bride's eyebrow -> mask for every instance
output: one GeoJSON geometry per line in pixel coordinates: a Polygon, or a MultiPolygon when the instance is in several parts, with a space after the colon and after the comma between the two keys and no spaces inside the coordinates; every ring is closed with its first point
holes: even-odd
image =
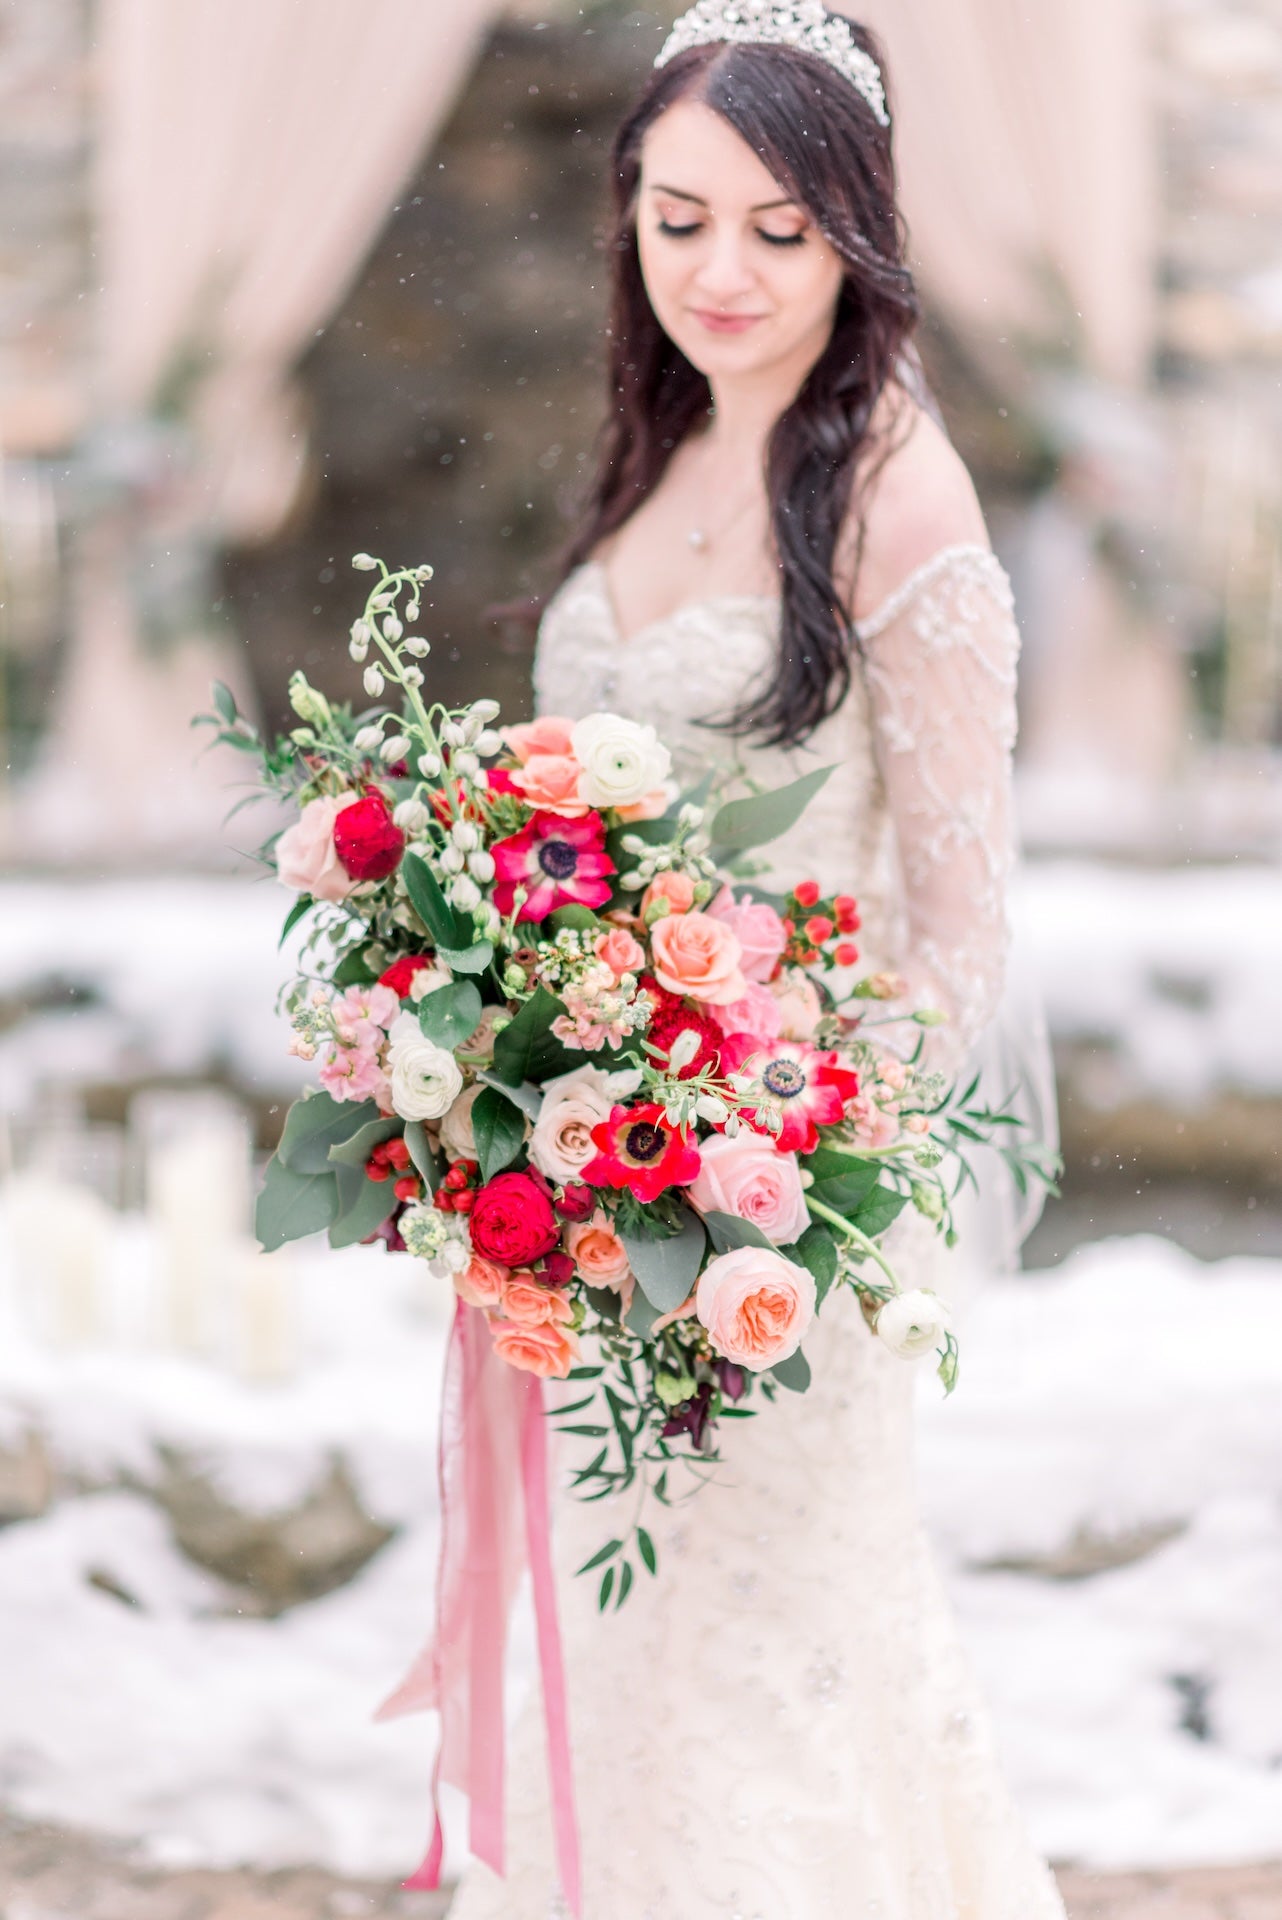
{"type": "MultiPolygon", "coordinates": [[[[707,208],[708,204],[703,198],[687,191],[658,183],[654,183],[649,190],[707,208]]],[[[796,208],[798,203],[787,197],[768,203],[762,203],[749,209],[750,213],[756,214],[784,208],[796,208]]]]}

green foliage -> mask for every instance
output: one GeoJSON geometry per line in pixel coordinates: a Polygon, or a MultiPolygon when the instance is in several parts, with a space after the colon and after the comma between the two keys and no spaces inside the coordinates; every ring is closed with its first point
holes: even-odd
{"type": "Polygon", "coordinates": [[[403,1124],[397,1117],[380,1117],[369,1121],[348,1139],[331,1146],[328,1153],[328,1162],[362,1170],[374,1148],[401,1132],[403,1124]]]}
{"type": "Polygon", "coordinates": [[[333,970],[332,977],[334,984],[344,989],[354,986],[366,986],[374,983],[378,977],[378,971],[370,965],[361,946],[356,946],[348,951],[333,970]]]}
{"type": "Polygon", "coordinates": [[[484,973],[494,960],[494,949],[490,940],[481,940],[464,949],[437,947],[437,957],[452,973],[474,975],[484,973]]]}
{"type": "Polygon", "coordinates": [[[269,1160],[255,1207],[255,1232],[262,1247],[269,1252],[277,1250],[288,1242],[325,1230],[336,1219],[339,1209],[339,1195],[336,1174],[331,1170],[323,1173],[298,1171],[284,1164],[278,1155],[269,1160]]]}
{"type": "Polygon", "coordinates": [[[707,1250],[707,1239],[703,1224],[697,1215],[687,1210],[676,1234],[662,1238],[643,1238],[632,1233],[625,1227],[618,1228],[640,1289],[659,1314],[673,1311],[684,1303],[694,1289],[707,1250]]]}
{"type": "Polygon", "coordinates": [[[754,1224],[735,1215],[715,1211],[704,1214],[703,1220],[717,1253],[721,1254],[747,1246],[761,1247],[776,1251],[774,1244],[764,1232],[754,1224]]]}
{"type": "Polygon", "coordinates": [[[277,1156],[284,1166],[298,1173],[324,1174],[330,1171],[329,1148],[351,1138],[370,1122],[380,1117],[378,1105],[372,1100],[357,1103],[336,1101],[327,1093],[319,1090],[294,1103],[288,1112],[277,1156]]]}
{"type": "Polygon", "coordinates": [[[456,980],[429,993],[418,1003],[418,1020],[425,1037],[441,1047],[451,1051],[474,1031],[481,1017],[482,1003],[479,990],[473,981],[456,980]]]}
{"type": "Polygon", "coordinates": [[[328,1233],[331,1247],[341,1248],[357,1244],[369,1238],[387,1218],[397,1204],[392,1181],[376,1182],[368,1178],[362,1169],[341,1164],[338,1169],[338,1214],[328,1233]]]}
{"type": "Polygon", "coordinates": [[[816,770],[782,788],[767,793],[729,802],[718,811],[711,824],[712,858],[719,863],[731,855],[764,845],[778,838],[796,822],[835,769],[829,767],[816,770]]]}
{"type": "Polygon", "coordinates": [[[470,919],[466,920],[449,904],[434,874],[419,855],[407,853],[402,862],[401,870],[411,904],[438,947],[454,951],[464,950],[471,946],[472,925],[470,919]]]}
{"type": "Polygon", "coordinates": [[[496,1036],[493,1066],[494,1075],[508,1085],[518,1088],[528,1081],[542,1082],[583,1062],[582,1053],[571,1055],[551,1033],[552,1022],[564,1011],[561,1001],[540,986],[523,1005],[508,1027],[496,1036]]]}
{"type": "Polygon", "coordinates": [[[799,1349],[787,1359],[769,1370],[771,1376],[778,1384],[795,1393],[802,1394],[809,1389],[812,1377],[809,1364],[803,1352],[799,1349]]]}
{"type": "Polygon", "coordinates": [[[472,1107],[471,1116],[482,1180],[487,1181],[513,1161],[521,1151],[525,1139],[526,1119],[522,1110],[493,1087],[483,1087],[472,1107]]]}
{"type": "Polygon", "coordinates": [[[785,1254],[807,1268],[814,1278],[816,1286],[817,1305],[821,1307],[836,1279],[839,1261],[838,1249],[831,1230],[819,1222],[813,1222],[796,1245],[782,1249],[785,1254]]]}
{"type": "Polygon", "coordinates": [[[278,949],[282,946],[290,933],[298,923],[316,904],[311,895],[301,893],[286,916],[278,943],[278,949]]]}
{"type": "Polygon", "coordinates": [[[591,931],[602,925],[596,914],[589,908],[577,903],[571,903],[555,910],[550,917],[550,924],[555,932],[567,929],[575,931],[591,931]]]}
{"type": "Polygon", "coordinates": [[[908,1196],[884,1187],[877,1187],[851,1217],[852,1224],[871,1239],[876,1239],[885,1232],[903,1210],[908,1201],[908,1196]]]}

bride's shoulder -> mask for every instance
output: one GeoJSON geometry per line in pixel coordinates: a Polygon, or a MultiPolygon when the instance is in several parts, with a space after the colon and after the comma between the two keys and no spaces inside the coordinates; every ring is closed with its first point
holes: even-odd
{"type": "MultiPolygon", "coordinates": [[[[944,550],[960,547],[989,549],[990,543],[982,511],[967,467],[938,422],[911,397],[901,392],[887,417],[868,478],[857,491],[857,506],[863,528],[862,555],[849,606],[856,623],[870,619],[911,576],[944,550]]],[[[859,530],[853,515],[847,538],[852,564],[859,530]]]]}

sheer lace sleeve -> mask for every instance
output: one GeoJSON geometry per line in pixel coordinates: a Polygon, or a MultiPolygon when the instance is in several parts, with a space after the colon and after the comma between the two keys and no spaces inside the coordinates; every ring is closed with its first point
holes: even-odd
{"type": "Polygon", "coordinates": [[[912,1005],[938,1005],[951,1022],[932,1036],[931,1056],[939,1067],[954,1067],[995,1013],[1003,984],[1007,944],[1006,887],[1012,859],[1011,767],[1016,728],[1015,689],[1019,643],[1009,582],[996,557],[980,546],[949,547],[915,572],[872,618],[859,626],[877,750],[898,850],[906,913],[908,950],[895,959],[909,982],[912,1005]]]}

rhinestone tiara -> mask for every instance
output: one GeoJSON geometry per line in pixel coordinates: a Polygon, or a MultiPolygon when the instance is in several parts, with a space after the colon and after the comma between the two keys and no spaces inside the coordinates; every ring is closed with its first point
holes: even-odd
{"type": "Polygon", "coordinates": [[[790,46],[821,59],[856,88],[882,126],[890,126],[883,78],[876,61],[854,41],[848,20],[829,14],[820,0],[699,0],[676,22],[654,65],[659,69],[685,50],[716,43],[790,46]]]}

